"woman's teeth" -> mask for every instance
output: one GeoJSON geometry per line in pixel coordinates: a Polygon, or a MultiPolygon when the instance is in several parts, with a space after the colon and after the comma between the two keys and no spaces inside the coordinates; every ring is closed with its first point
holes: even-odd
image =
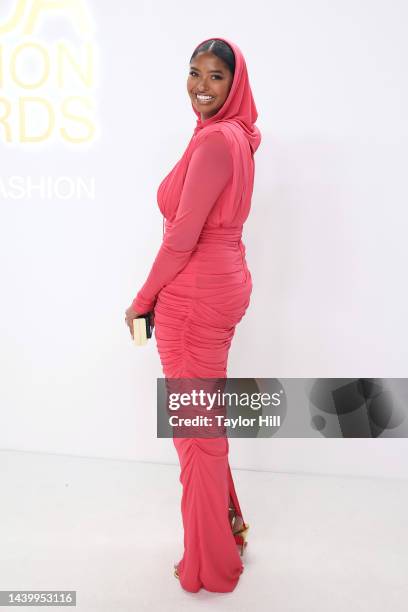
{"type": "Polygon", "coordinates": [[[197,100],[201,103],[207,103],[213,100],[215,98],[211,96],[199,95],[197,94],[196,96],[197,100]]]}

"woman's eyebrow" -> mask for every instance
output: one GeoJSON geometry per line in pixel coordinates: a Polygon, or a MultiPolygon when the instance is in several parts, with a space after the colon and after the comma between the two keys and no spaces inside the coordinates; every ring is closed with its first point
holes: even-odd
{"type": "MultiPolygon", "coordinates": [[[[208,72],[214,73],[218,73],[223,74],[223,71],[221,70],[211,70],[208,72]]],[[[194,66],[190,66],[190,69],[194,69],[195,70],[200,71],[199,69],[194,66]]]]}

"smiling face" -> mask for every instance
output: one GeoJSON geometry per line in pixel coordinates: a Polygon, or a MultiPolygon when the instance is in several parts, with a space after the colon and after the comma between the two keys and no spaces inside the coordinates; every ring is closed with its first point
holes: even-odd
{"type": "Polygon", "coordinates": [[[189,74],[187,81],[187,90],[195,110],[201,114],[201,119],[204,120],[216,114],[222,106],[227,98],[233,81],[233,76],[228,67],[224,62],[213,53],[206,51],[197,54],[190,63],[189,74]]]}

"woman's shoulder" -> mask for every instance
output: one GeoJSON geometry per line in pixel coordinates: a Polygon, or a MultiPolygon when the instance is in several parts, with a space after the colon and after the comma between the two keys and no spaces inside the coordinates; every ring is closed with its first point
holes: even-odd
{"type": "Polygon", "coordinates": [[[200,181],[213,181],[215,176],[226,181],[230,178],[233,171],[233,156],[229,145],[221,130],[212,130],[199,135],[196,141],[195,146],[189,161],[189,173],[198,176],[200,181]]]}
{"type": "Polygon", "coordinates": [[[233,122],[225,120],[211,124],[198,131],[196,135],[196,147],[202,145],[213,146],[224,150],[224,152],[229,151],[233,157],[238,154],[244,157],[249,152],[250,146],[247,136],[242,128],[233,122]]]}
{"type": "Polygon", "coordinates": [[[217,146],[221,148],[228,149],[228,140],[227,136],[225,132],[221,127],[217,125],[213,125],[201,131],[197,134],[196,141],[196,146],[217,146]]]}
{"type": "Polygon", "coordinates": [[[197,136],[193,154],[196,156],[207,157],[214,159],[227,159],[232,162],[232,154],[231,145],[223,129],[215,125],[200,132],[197,136]]]}

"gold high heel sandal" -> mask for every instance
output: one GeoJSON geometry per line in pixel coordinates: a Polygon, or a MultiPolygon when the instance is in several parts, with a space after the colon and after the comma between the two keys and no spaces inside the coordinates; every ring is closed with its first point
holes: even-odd
{"type": "Polygon", "coordinates": [[[246,524],[243,520],[241,527],[237,528],[234,526],[237,521],[237,515],[235,511],[235,508],[230,506],[229,509],[229,515],[231,527],[236,542],[240,547],[240,555],[242,556],[245,549],[247,545],[247,537],[249,528],[249,524],[246,524]]]}
{"type": "Polygon", "coordinates": [[[240,554],[242,557],[245,547],[246,549],[247,543],[247,536],[249,528],[249,524],[243,524],[246,526],[244,526],[239,530],[235,532],[233,532],[234,537],[237,544],[240,545],[240,554]]]}
{"type": "MultiPolygon", "coordinates": [[[[242,556],[245,549],[247,545],[247,536],[249,528],[249,524],[242,523],[241,527],[237,528],[235,526],[237,515],[234,507],[229,507],[229,516],[231,528],[236,542],[240,547],[240,555],[242,556]]],[[[177,564],[174,564],[174,576],[179,580],[178,566],[177,564]]]]}

